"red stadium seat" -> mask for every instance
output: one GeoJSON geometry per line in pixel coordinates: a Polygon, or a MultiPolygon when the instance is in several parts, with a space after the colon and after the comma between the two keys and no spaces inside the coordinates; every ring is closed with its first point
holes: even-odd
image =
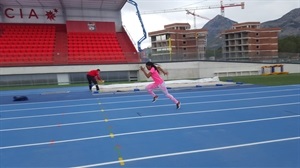
{"type": "MultiPolygon", "coordinates": [[[[118,42],[115,34],[113,33],[95,33],[73,32],[68,34],[68,45],[69,51],[73,48],[78,48],[77,52],[79,52],[89,56],[88,60],[93,60],[97,61],[106,60],[112,60],[115,58],[110,55],[114,52],[121,52],[122,50],[118,42]]],[[[76,59],[76,57],[69,57],[69,59],[76,59]]],[[[70,56],[75,54],[73,53],[69,53],[70,56]]],[[[81,61],[82,57],[78,56],[81,61]]],[[[123,54],[120,56],[125,58],[123,54]]]]}
{"type": "Polygon", "coordinates": [[[36,62],[41,62],[41,59],[36,60],[32,60],[32,56],[36,57],[40,52],[40,55],[52,55],[54,47],[55,41],[55,27],[51,25],[45,25],[41,26],[37,25],[8,25],[2,24],[2,29],[4,30],[2,35],[5,36],[5,39],[1,39],[4,37],[0,37],[0,41],[1,41],[0,45],[0,49],[2,53],[11,58],[4,61],[8,61],[12,63],[16,63],[21,64],[24,62],[29,62],[33,64],[38,63],[36,62]]]}

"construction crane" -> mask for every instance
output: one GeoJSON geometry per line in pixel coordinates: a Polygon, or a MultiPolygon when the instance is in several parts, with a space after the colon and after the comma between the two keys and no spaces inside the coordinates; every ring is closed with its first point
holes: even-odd
{"type": "Polygon", "coordinates": [[[149,14],[166,13],[177,12],[189,10],[198,10],[209,9],[213,9],[220,8],[221,10],[221,14],[222,16],[226,15],[224,13],[225,8],[230,7],[234,7],[241,6],[241,9],[244,9],[245,3],[243,2],[239,3],[223,4],[223,0],[220,0],[220,5],[208,6],[193,7],[185,8],[177,8],[162,10],[146,11],[140,13],[144,15],[149,14]]]}
{"type": "Polygon", "coordinates": [[[202,18],[203,19],[210,20],[212,20],[206,17],[202,16],[201,16],[197,14],[194,12],[192,12],[188,10],[186,10],[187,14],[193,15],[194,17],[194,29],[196,29],[196,16],[202,18]]]}
{"type": "Polygon", "coordinates": [[[147,37],[147,34],[142,20],[138,6],[138,5],[135,1],[131,0],[127,0],[127,2],[135,6],[137,13],[137,15],[139,19],[143,32],[143,37],[139,39],[137,43],[138,43],[138,51],[140,52],[142,51],[141,44],[147,37]]]}
{"type": "Polygon", "coordinates": [[[221,10],[221,14],[224,18],[225,14],[225,8],[228,7],[234,7],[241,6],[241,9],[244,9],[245,4],[246,3],[242,2],[239,4],[235,3],[229,4],[223,4],[223,0],[220,0],[220,6],[221,4],[220,8],[221,10]]]}

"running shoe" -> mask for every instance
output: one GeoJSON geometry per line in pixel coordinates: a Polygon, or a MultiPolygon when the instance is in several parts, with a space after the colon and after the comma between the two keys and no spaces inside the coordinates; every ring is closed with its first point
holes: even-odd
{"type": "Polygon", "coordinates": [[[179,101],[176,105],[176,109],[180,109],[180,107],[181,103],[179,101]]]}
{"type": "Polygon", "coordinates": [[[154,96],[156,97],[153,97],[152,103],[156,102],[156,101],[158,98],[158,96],[154,96]]]}

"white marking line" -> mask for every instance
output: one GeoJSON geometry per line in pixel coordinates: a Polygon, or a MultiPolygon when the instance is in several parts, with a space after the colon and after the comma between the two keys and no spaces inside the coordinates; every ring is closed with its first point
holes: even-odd
{"type": "MultiPolygon", "coordinates": [[[[251,93],[257,93],[272,92],[285,91],[292,90],[290,89],[284,89],[290,86],[293,87],[300,87],[300,85],[290,85],[286,86],[286,85],[284,86],[259,86],[252,88],[244,88],[234,89],[238,91],[241,90],[243,90],[242,91],[263,89],[262,91],[252,92],[251,93]],[[267,91],[264,89],[277,89],[275,88],[279,88],[284,90],[271,90],[267,91]]],[[[81,102],[86,100],[87,101],[95,100],[95,98],[88,98],[86,99],[67,100],[52,101],[42,102],[26,103],[26,106],[28,104],[35,104],[33,105],[40,104],[46,104],[70,102],[75,102],[79,101],[81,102]]],[[[0,104],[0,108],[2,106],[24,106],[25,104],[0,104]]],[[[124,96],[121,98],[127,99],[124,97],[146,97],[144,96],[150,97],[147,95],[133,95],[135,96],[129,95],[131,96],[124,96]]],[[[203,93],[207,93],[216,92],[216,90],[209,90],[207,91],[203,90],[199,90],[199,92],[203,93]]],[[[232,90],[228,90],[224,89],[226,90],[217,90],[218,96],[220,93],[221,92],[232,92],[232,90]]],[[[110,99],[108,100],[115,99],[119,99],[119,97],[108,97],[104,98],[100,98],[103,99],[110,99]]],[[[183,94],[190,93],[192,92],[182,92],[178,93],[175,93],[178,95],[183,94]]],[[[226,95],[232,95],[232,93],[228,94],[226,95]]],[[[249,94],[249,93],[245,93],[245,94],[249,94]]],[[[113,93],[112,91],[110,94],[113,93]]],[[[295,90],[295,89],[291,89],[293,90],[295,90]]],[[[296,90],[298,90],[297,88],[296,90]]],[[[243,94],[242,92],[241,94],[243,94]]]]}
{"type": "MultiPolygon", "coordinates": [[[[294,115],[290,116],[286,116],[278,117],[267,118],[248,120],[243,120],[230,122],[218,123],[212,124],[198,125],[179,127],[175,127],[160,129],[147,130],[143,131],[130,132],[114,134],[114,137],[121,136],[125,136],[132,135],[149,133],[158,132],[171,131],[178,130],[191,129],[195,128],[212,127],[217,126],[232,125],[236,124],[249,123],[265,121],[276,120],[300,117],[300,115],[294,115]]],[[[17,148],[26,147],[36,146],[54,144],[63,143],[72,142],[89,140],[94,139],[98,139],[110,137],[110,135],[101,135],[103,136],[98,136],[81,138],[65,140],[63,140],[52,142],[45,142],[28,144],[16,145],[10,146],[6,146],[0,147],[0,150],[7,149],[17,148]]]]}
{"type": "Polygon", "coordinates": [[[39,102],[30,102],[22,104],[8,104],[0,105],[0,107],[3,106],[19,106],[30,105],[35,104],[33,105],[40,104],[48,104],[59,103],[74,102],[81,102],[85,100],[88,101],[95,100],[95,98],[90,98],[86,99],[79,99],[65,100],[55,101],[39,102]]]}
{"type": "Polygon", "coordinates": [[[58,116],[67,115],[75,115],[82,114],[95,113],[99,113],[99,110],[90,110],[92,111],[88,111],[72,112],[66,113],[52,114],[38,115],[30,116],[16,117],[4,118],[0,118],[0,122],[2,120],[10,120],[25,119],[35,118],[50,117],[58,116]]]}
{"type": "MultiPolygon", "coordinates": [[[[248,95],[260,93],[266,93],[279,92],[277,91],[271,90],[273,91],[262,91],[247,93],[236,93],[224,94],[208,95],[202,95],[192,96],[178,97],[178,99],[188,99],[201,98],[214,97],[229,96],[234,95],[232,96],[243,95],[248,95]]],[[[138,99],[140,100],[123,101],[117,101],[113,102],[113,101],[101,103],[104,104],[115,104],[124,103],[137,102],[141,102],[146,100],[144,100],[138,99]]],[[[281,92],[286,91],[291,91],[298,90],[300,89],[284,89],[286,90],[281,90],[281,92]]],[[[159,100],[169,100],[169,98],[167,98],[161,97],[163,98],[159,98],[159,100]]],[[[145,101],[149,101],[150,100],[148,100],[145,101]]]]}
{"type": "Polygon", "coordinates": [[[89,106],[95,105],[95,103],[89,103],[87,104],[81,104],[71,105],[55,106],[43,107],[29,108],[19,109],[5,110],[1,110],[0,113],[13,112],[27,111],[31,110],[29,111],[36,110],[52,109],[61,108],[74,107],[89,106]]]}
{"type": "MultiPolygon", "coordinates": [[[[0,122],[2,120],[10,120],[23,119],[38,118],[45,117],[49,117],[65,115],[76,115],[81,114],[96,113],[100,111],[98,110],[92,110],[90,111],[71,112],[66,113],[54,114],[37,115],[31,116],[14,117],[0,118],[0,122]]],[[[242,99],[237,99],[221,100],[213,101],[199,102],[185,103],[182,104],[186,105],[199,104],[218,103],[227,102],[242,101],[249,100],[266,99],[275,98],[285,97],[296,96],[300,96],[298,95],[283,95],[279,96],[263,97],[250,98],[242,99]]],[[[167,104],[163,105],[158,105],[146,106],[128,107],[123,108],[107,109],[104,111],[118,111],[130,109],[137,109],[152,108],[169,106],[173,106],[173,104],[167,104]]]]}
{"type": "MultiPolygon", "coordinates": [[[[275,139],[271,140],[263,141],[248,143],[241,144],[235,145],[227,146],[212,148],[202,149],[186,151],[181,152],[169,153],[157,155],[153,155],[149,156],[141,157],[136,158],[128,159],[123,160],[124,163],[129,162],[144,160],[159,158],[175,156],[191,154],[207,152],[215,151],[232,149],[237,148],[248,147],[252,146],[268,144],[273,143],[283,142],[287,141],[298,140],[300,139],[300,137],[291,137],[289,138],[275,139]]],[[[119,164],[119,161],[109,161],[111,162],[106,162],[93,164],[87,165],[83,165],[75,167],[73,168],[86,168],[100,166],[116,164],[119,164]]]]}
{"type": "MultiPolygon", "coordinates": [[[[300,90],[298,89],[284,89],[280,90],[262,91],[253,92],[249,93],[250,92],[242,93],[237,93],[221,94],[219,93],[215,95],[207,95],[182,97],[177,97],[181,99],[186,98],[186,99],[190,98],[209,97],[221,96],[234,95],[244,95],[260,93],[267,93],[274,92],[287,91],[300,90]]],[[[38,108],[28,108],[22,109],[4,110],[0,111],[0,113],[5,112],[19,111],[30,110],[48,109],[61,108],[68,107],[85,106],[94,105],[89,103],[87,104],[74,105],[54,106],[55,107],[51,106],[38,108]]],[[[33,104],[35,105],[40,104],[53,103],[57,102],[61,103],[66,102],[74,102],[86,100],[96,100],[94,99],[81,99],[79,100],[74,100],[56,101],[42,102],[30,103],[22,104],[23,106],[27,104],[33,104]]],[[[110,99],[110,102],[104,103],[102,104],[111,104],[120,103],[137,102],[150,101],[147,99],[142,99],[127,101],[118,101],[112,102],[111,99],[114,97],[111,97],[106,99],[110,99]]],[[[2,105],[5,106],[12,106],[21,105],[19,104],[11,104],[7,105],[2,105]]],[[[127,96],[130,97],[141,97],[141,96],[133,95],[135,96],[127,96]]],[[[143,98],[144,97],[149,97],[149,95],[142,95],[143,98]]],[[[185,92],[183,93],[179,93],[182,94],[186,94],[185,92]]],[[[166,98],[162,98],[162,100],[164,99],[168,99],[166,98]]],[[[127,99],[123,97],[125,99],[123,100],[127,100],[127,99]]],[[[243,89],[246,90],[248,89],[243,89]]],[[[200,92],[203,93],[205,92],[200,92]]],[[[105,98],[100,98],[103,99],[105,98]]]]}
{"type": "MultiPolygon", "coordinates": [[[[299,96],[300,98],[300,94],[294,94],[290,95],[284,95],[276,96],[258,97],[253,98],[235,99],[217,100],[213,101],[197,102],[186,103],[182,103],[183,106],[183,104],[186,105],[201,104],[216,103],[229,102],[242,101],[255,100],[264,99],[279,98],[286,97],[290,97],[299,96]]],[[[127,107],[121,108],[109,109],[104,110],[106,111],[115,111],[133,109],[150,108],[158,107],[169,106],[174,106],[174,104],[167,104],[165,105],[161,105],[149,106],[145,106],[127,107]]]]}
{"type": "MultiPolygon", "coordinates": [[[[227,111],[242,110],[248,109],[265,108],[283,106],[287,106],[291,105],[300,104],[300,102],[296,102],[294,103],[277,104],[258,106],[253,106],[233,108],[221,109],[210,110],[194,111],[190,112],[172,113],[168,114],[150,115],[143,115],[143,117],[137,116],[139,117],[133,117],[117,118],[113,119],[112,117],[109,121],[111,122],[116,121],[128,120],[139,119],[153,118],[160,117],[174,116],[181,115],[187,115],[204,113],[221,112],[227,111]]],[[[4,129],[0,130],[0,132],[13,131],[27,130],[34,129],[39,129],[46,128],[57,127],[57,123],[56,125],[47,125],[43,126],[27,127],[16,128],[4,129]]],[[[90,124],[103,122],[106,120],[95,120],[91,121],[79,122],[72,123],[60,124],[59,126],[61,127],[66,126],[81,125],[86,124],[90,124]]]]}
{"type": "MultiPolygon", "coordinates": [[[[300,96],[300,94],[291,94],[287,95],[272,96],[258,97],[251,98],[237,99],[232,99],[209,101],[203,102],[185,103],[186,104],[197,104],[208,103],[227,102],[235,101],[252,100],[263,99],[276,98],[287,97],[300,96]]],[[[82,106],[88,106],[95,105],[95,103],[91,103],[93,104],[82,104],[76,105],[60,106],[46,107],[34,108],[20,109],[8,110],[4,110],[0,111],[0,113],[4,113],[11,112],[15,111],[16,112],[32,110],[50,109],[57,108],[75,107],[82,106]]],[[[154,106],[146,106],[140,107],[142,106],[138,106],[136,107],[131,107],[112,109],[108,109],[105,111],[113,111],[117,110],[134,109],[143,108],[148,107],[146,108],[152,107],[156,107],[154,106]]],[[[142,102],[140,101],[135,100],[133,101],[122,101],[122,103],[135,102],[142,102]]],[[[169,105],[158,105],[161,106],[171,106],[171,104],[167,104],[169,105]]],[[[121,102],[115,102],[119,104],[121,102]]],[[[223,95],[217,95],[220,96],[225,96],[223,95]]],[[[194,97],[189,97],[192,98],[196,98],[194,97]]],[[[141,100],[144,101],[146,100],[141,100]]],[[[197,95],[196,97],[198,97],[197,95]]],[[[148,99],[147,101],[149,101],[148,99]]],[[[103,104],[105,104],[104,102],[103,104]]],[[[172,105],[173,107],[173,104],[172,105]]]]}

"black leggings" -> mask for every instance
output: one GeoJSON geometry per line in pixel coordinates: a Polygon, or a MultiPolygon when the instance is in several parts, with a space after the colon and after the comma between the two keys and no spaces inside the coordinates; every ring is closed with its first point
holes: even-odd
{"type": "Polygon", "coordinates": [[[93,84],[96,85],[96,89],[99,90],[98,84],[94,76],[87,75],[87,79],[89,84],[89,88],[91,91],[93,84]]]}

